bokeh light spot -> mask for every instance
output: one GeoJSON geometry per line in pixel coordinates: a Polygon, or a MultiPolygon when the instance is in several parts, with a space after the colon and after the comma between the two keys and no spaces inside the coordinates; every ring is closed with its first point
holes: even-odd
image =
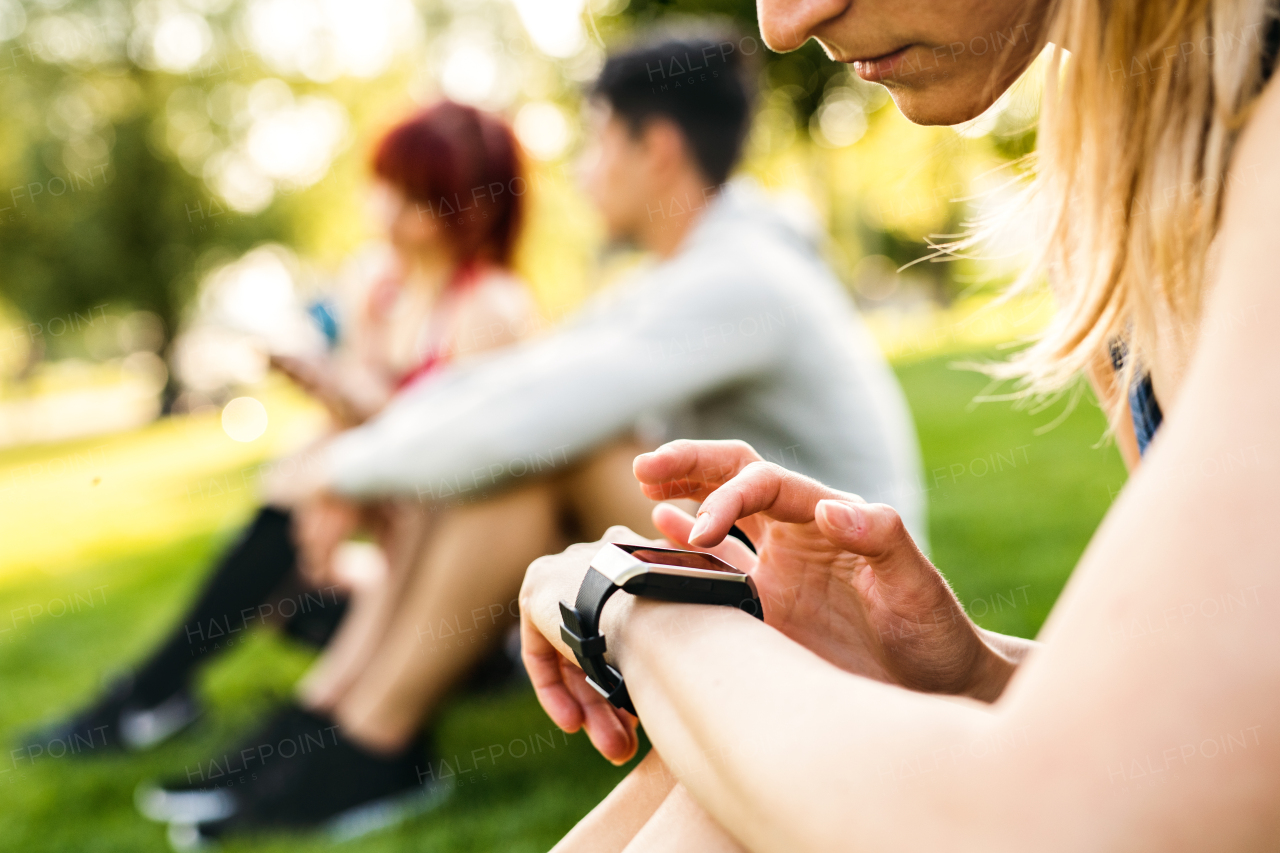
{"type": "Polygon", "coordinates": [[[234,440],[242,442],[251,442],[262,436],[268,426],[268,416],[264,405],[253,397],[238,397],[228,402],[222,411],[222,426],[227,435],[234,440]]]}

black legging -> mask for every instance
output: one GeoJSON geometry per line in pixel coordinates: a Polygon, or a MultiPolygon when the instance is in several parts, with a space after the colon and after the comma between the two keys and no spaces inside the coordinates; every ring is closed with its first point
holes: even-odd
{"type": "Polygon", "coordinates": [[[183,619],[146,662],[134,674],[133,698],[145,705],[156,705],[186,685],[196,668],[209,657],[227,648],[238,634],[261,623],[284,621],[287,634],[322,647],[335,632],[348,603],[332,589],[317,591],[305,588],[296,574],[297,552],[291,536],[290,513],[264,506],[237,542],[225,553],[183,619]]]}

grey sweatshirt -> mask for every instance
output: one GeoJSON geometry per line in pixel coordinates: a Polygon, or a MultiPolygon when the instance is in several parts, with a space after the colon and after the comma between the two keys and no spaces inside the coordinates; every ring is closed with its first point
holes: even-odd
{"type": "Polygon", "coordinates": [[[375,419],[332,440],[323,459],[332,489],[353,497],[404,493],[432,501],[528,476],[571,461],[613,437],[638,430],[649,439],[743,439],[767,459],[869,500],[894,505],[923,548],[927,533],[919,453],[913,426],[902,392],[843,289],[821,259],[814,234],[777,211],[763,195],[747,187],[732,186],[715,198],[673,258],[598,294],[555,333],[452,365],[408,387],[375,419]]]}

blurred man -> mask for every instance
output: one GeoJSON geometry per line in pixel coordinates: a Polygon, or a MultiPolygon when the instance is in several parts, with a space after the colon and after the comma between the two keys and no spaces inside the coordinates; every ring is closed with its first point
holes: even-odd
{"type": "MultiPolygon", "coordinates": [[[[744,439],[773,461],[836,486],[897,507],[915,537],[926,533],[913,424],[895,380],[818,251],[818,235],[795,224],[749,188],[724,186],[740,155],[749,125],[753,87],[735,39],[689,38],[648,43],[609,58],[593,90],[592,144],[585,171],[587,187],[614,241],[650,251],[655,262],[645,271],[591,299],[577,316],[552,335],[438,370],[408,387],[380,415],[332,440],[321,452],[322,462],[275,486],[294,500],[364,499],[401,494],[428,502],[493,501],[535,480],[561,483],[590,512],[609,514],[606,496],[636,487],[628,472],[631,455],[669,438],[744,439]],[[607,488],[563,479],[566,473],[588,470],[603,457],[607,488]]],[[[256,804],[221,821],[188,826],[180,836],[192,839],[282,825],[325,825],[355,809],[422,795],[406,786],[397,800],[388,780],[414,750],[461,658],[482,650],[435,653],[423,646],[422,631],[444,610],[464,618],[515,598],[522,572],[498,577],[482,559],[410,589],[360,674],[325,712],[334,724],[334,747],[314,750],[276,773],[256,804]]],[[[324,560],[346,531],[321,527],[309,533],[303,551],[324,560]]],[[[491,527],[461,543],[483,555],[491,527]]],[[[432,764],[423,764],[420,779],[433,780],[432,764]]]]}

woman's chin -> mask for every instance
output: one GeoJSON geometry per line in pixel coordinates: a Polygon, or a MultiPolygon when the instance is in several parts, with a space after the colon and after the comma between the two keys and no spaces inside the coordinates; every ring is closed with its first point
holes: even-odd
{"type": "Polygon", "coordinates": [[[988,97],[982,97],[966,87],[941,84],[922,87],[910,87],[899,85],[890,85],[886,87],[895,104],[904,117],[915,124],[928,126],[943,125],[957,125],[971,120],[982,114],[995,100],[998,92],[988,97]]]}

